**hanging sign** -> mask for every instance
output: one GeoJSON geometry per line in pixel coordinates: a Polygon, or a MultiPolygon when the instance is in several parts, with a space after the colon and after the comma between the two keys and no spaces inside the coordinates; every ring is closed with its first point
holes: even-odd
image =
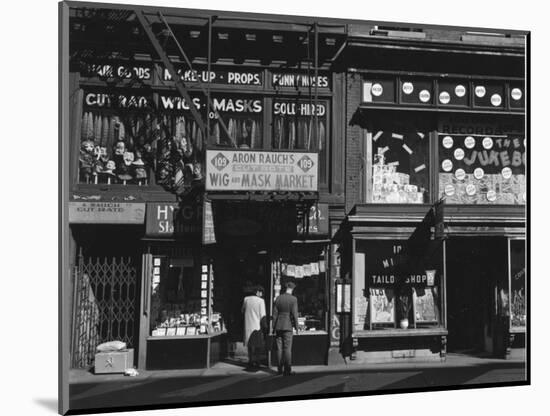
{"type": "Polygon", "coordinates": [[[145,81],[150,81],[152,78],[152,69],[150,65],[145,65],[126,63],[82,63],[80,69],[81,74],[85,77],[97,77],[101,79],[112,79],[123,80],[127,79],[145,81]]]}
{"type": "Polygon", "coordinates": [[[203,228],[203,233],[202,231],[203,239],[203,244],[212,244],[216,243],[215,233],[214,226],[214,221],[211,201],[204,200],[203,205],[203,223],[202,221],[203,228]]]}
{"type": "Polygon", "coordinates": [[[141,224],[144,222],[145,210],[145,203],[140,203],[101,202],[69,202],[69,223],[85,223],[108,224],[141,224]]]}
{"type": "Polygon", "coordinates": [[[298,222],[297,229],[298,235],[303,236],[314,235],[323,235],[328,236],[328,204],[314,203],[316,204],[312,205],[309,211],[306,225],[302,222],[298,222]]]}
{"type": "Polygon", "coordinates": [[[206,190],[213,191],[318,191],[318,153],[273,152],[220,150],[207,150],[206,163],[206,190]]]}
{"type": "Polygon", "coordinates": [[[195,202],[191,202],[181,205],[174,202],[162,202],[158,203],[148,203],[146,215],[146,237],[166,237],[168,238],[180,235],[197,235],[201,230],[201,219],[202,221],[201,211],[195,202]]]}

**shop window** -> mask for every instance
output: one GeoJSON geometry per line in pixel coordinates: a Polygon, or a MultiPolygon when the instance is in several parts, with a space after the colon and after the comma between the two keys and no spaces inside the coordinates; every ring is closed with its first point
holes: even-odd
{"type": "Polygon", "coordinates": [[[525,138],[521,135],[486,136],[480,135],[454,135],[440,134],[438,139],[439,147],[439,195],[446,198],[446,203],[459,204],[507,204],[512,205],[525,204],[526,198],[525,163],[525,138]]]}
{"type": "Polygon", "coordinates": [[[319,179],[320,183],[326,183],[327,173],[327,168],[328,102],[324,101],[319,101],[316,105],[313,101],[307,100],[280,100],[278,99],[273,101],[273,117],[272,150],[303,150],[313,152],[318,152],[320,168],[319,173],[320,177],[319,179]]]}
{"type": "Polygon", "coordinates": [[[367,139],[367,161],[366,165],[367,177],[367,186],[366,195],[368,203],[387,203],[420,204],[429,202],[429,134],[424,132],[396,132],[379,130],[368,134],[367,139]]]}
{"type": "Polygon", "coordinates": [[[510,240],[510,270],[511,274],[510,279],[510,312],[511,326],[521,328],[526,326],[526,293],[525,244],[525,240],[510,240]]]}
{"type": "Polygon", "coordinates": [[[424,258],[422,262],[404,263],[400,266],[396,265],[404,248],[405,241],[372,241],[364,242],[358,249],[358,253],[364,256],[365,276],[359,276],[355,282],[354,321],[355,330],[379,330],[396,328],[409,329],[437,327],[441,325],[442,296],[441,288],[442,274],[442,252],[441,248],[430,249],[431,254],[429,258],[424,258]]]}
{"type": "Polygon", "coordinates": [[[299,332],[326,331],[327,307],[327,280],[326,249],[324,244],[315,244],[299,245],[283,251],[281,255],[281,276],[274,277],[274,294],[276,298],[283,290],[284,284],[289,280],[296,284],[293,294],[297,297],[299,317],[298,328],[299,332]]]}
{"type": "Polygon", "coordinates": [[[223,331],[224,325],[220,313],[215,311],[209,312],[209,303],[212,286],[212,275],[209,271],[211,266],[205,265],[194,265],[194,257],[181,257],[177,258],[157,255],[152,257],[153,265],[153,270],[151,282],[150,321],[150,335],[155,337],[176,336],[192,336],[223,331]]]}
{"type": "Polygon", "coordinates": [[[212,104],[215,110],[209,114],[210,131],[214,144],[222,147],[226,147],[242,149],[261,149],[263,146],[263,101],[261,98],[239,97],[220,97],[212,97],[212,104]]]}

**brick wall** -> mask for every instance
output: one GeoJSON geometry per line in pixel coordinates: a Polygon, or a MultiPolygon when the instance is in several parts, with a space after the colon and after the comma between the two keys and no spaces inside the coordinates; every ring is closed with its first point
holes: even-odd
{"type": "Polygon", "coordinates": [[[361,202],[363,181],[363,160],[362,129],[354,122],[353,117],[358,110],[361,99],[361,75],[354,73],[348,73],[346,77],[346,145],[345,154],[346,160],[345,183],[345,209],[347,214],[352,209],[354,205],[361,202]]]}

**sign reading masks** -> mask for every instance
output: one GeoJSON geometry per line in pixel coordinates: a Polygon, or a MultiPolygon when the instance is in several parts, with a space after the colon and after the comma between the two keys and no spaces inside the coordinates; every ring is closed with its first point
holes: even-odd
{"type": "Polygon", "coordinates": [[[212,191],[318,191],[318,153],[279,152],[232,150],[207,150],[206,167],[206,189],[212,191]]]}

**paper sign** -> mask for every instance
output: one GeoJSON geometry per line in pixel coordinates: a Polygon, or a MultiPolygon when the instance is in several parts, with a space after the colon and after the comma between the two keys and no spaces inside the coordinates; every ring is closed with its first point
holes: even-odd
{"type": "Polygon", "coordinates": [[[381,84],[377,83],[376,83],[374,84],[373,84],[371,89],[372,95],[376,96],[377,97],[381,96],[383,93],[383,88],[381,84]]]}
{"type": "Polygon", "coordinates": [[[465,179],[465,174],[466,176],[464,169],[459,168],[459,169],[456,170],[455,175],[456,178],[461,181],[465,179]]]}
{"type": "Polygon", "coordinates": [[[446,91],[442,91],[439,96],[439,101],[443,104],[448,104],[450,101],[450,94],[446,91]]]}
{"type": "Polygon", "coordinates": [[[309,264],[305,264],[304,266],[303,264],[304,276],[304,277],[308,277],[312,275],[311,270],[311,265],[309,264]]]}
{"type": "Polygon", "coordinates": [[[314,275],[318,275],[319,273],[319,263],[317,262],[313,262],[311,263],[310,264],[311,270],[311,274],[314,275]]]}
{"type": "Polygon", "coordinates": [[[466,148],[471,149],[475,146],[475,139],[471,136],[469,136],[465,138],[464,144],[466,148]]]}
{"type": "Polygon", "coordinates": [[[484,86],[476,86],[475,89],[475,93],[477,97],[482,98],[485,96],[486,92],[486,90],[484,86]]]}
{"type": "Polygon", "coordinates": [[[413,92],[414,88],[412,83],[410,82],[404,82],[402,88],[403,92],[408,95],[409,95],[413,92]]]}
{"type": "Polygon", "coordinates": [[[373,136],[373,140],[375,143],[378,139],[383,133],[383,131],[379,131],[376,133],[377,134],[373,136]]]}
{"type": "Polygon", "coordinates": [[[472,196],[476,193],[476,186],[473,184],[468,184],[466,187],[466,191],[467,195],[472,196]]]}
{"type": "Polygon", "coordinates": [[[154,258],[153,261],[153,265],[156,266],[160,266],[161,264],[161,259],[159,258],[154,258]]]}
{"type": "Polygon", "coordinates": [[[295,277],[298,278],[303,278],[304,276],[304,267],[301,265],[297,265],[296,268],[295,273],[295,277]]]}
{"type": "Polygon", "coordinates": [[[166,335],[167,336],[175,336],[176,334],[176,332],[177,328],[175,327],[169,327],[171,328],[167,328],[166,335]]]}
{"type": "Polygon", "coordinates": [[[207,289],[207,282],[205,281],[204,280],[201,284],[201,289],[207,289]]]}
{"type": "Polygon", "coordinates": [[[456,96],[461,98],[462,97],[465,95],[466,91],[465,87],[464,86],[459,84],[455,88],[455,92],[456,96]]]}
{"type": "Polygon", "coordinates": [[[201,307],[206,307],[207,305],[207,300],[205,299],[201,299],[201,307]]]}
{"type": "Polygon", "coordinates": [[[491,104],[494,106],[500,106],[502,102],[502,99],[500,95],[498,94],[493,94],[491,97],[491,104]]]}
{"type": "Polygon", "coordinates": [[[493,146],[493,140],[489,137],[485,137],[482,142],[483,147],[488,150],[492,148],[493,146]]]}
{"type": "Polygon", "coordinates": [[[207,273],[208,271],[208,266],[206,265],[202,265],[202,273],[207,273]]]}
{"type": "Polygon", "coordinates": [[[483,178],[484,174],[484,170],[481,168],[476,168],[474,171],[474,177],[479,180],[479,179],[483,178]]]}
{"type": "Polygon", "coordinates": [[[521,89],[517,88],[513,88],[511,91],[511,97],[516,101],[520,100],[522,97],[522,93],[521,89]]]}
{"type": "Polygon", "coordinates": [[[454,158],[459,161],[464,159],[465,154],[463,149],[459,148],[456,148],[454,152],[454,158]]]}
{"type": "Polygon", "coordinates": [[[326,271],[326,265],[324,260],[320,260],[322,261],[319,261],[319,272],[321,273],[325,273],[326,271]]]}
{"type": "Polygon", "coordinates": [[[452,170],[453,166],[452,161],[448,159],[447,159],[442,162],[442,168],[445,172],[449,172],[452,170]]]}
{"type": "Polygon", "coordinates": [[[207,298],[207,292],[206,290],[202,290],[201,293],[201,297],[203,298],[207,298]]]}
{"type": "Polygon", "coordinates": [[[447,149],[453,148],[452,147],[454,143],[453,138],[450,136],[445,136],[442,141],[443,146],[447,149]]]}
{"type": "Polygon", "coordinates": [[[286,271],[286,275],[290,277],[295,277],[296,275],[296,266],[292,264],[288,264],[287,267],[286,271]]]}
{"type": "Polygon", "coordinates": [[[427,90],[423,90],[419,93],[419,97],[420,101],[425,103],[429,101],[431,97],[431,95],[429,91],[427,90]]]}

